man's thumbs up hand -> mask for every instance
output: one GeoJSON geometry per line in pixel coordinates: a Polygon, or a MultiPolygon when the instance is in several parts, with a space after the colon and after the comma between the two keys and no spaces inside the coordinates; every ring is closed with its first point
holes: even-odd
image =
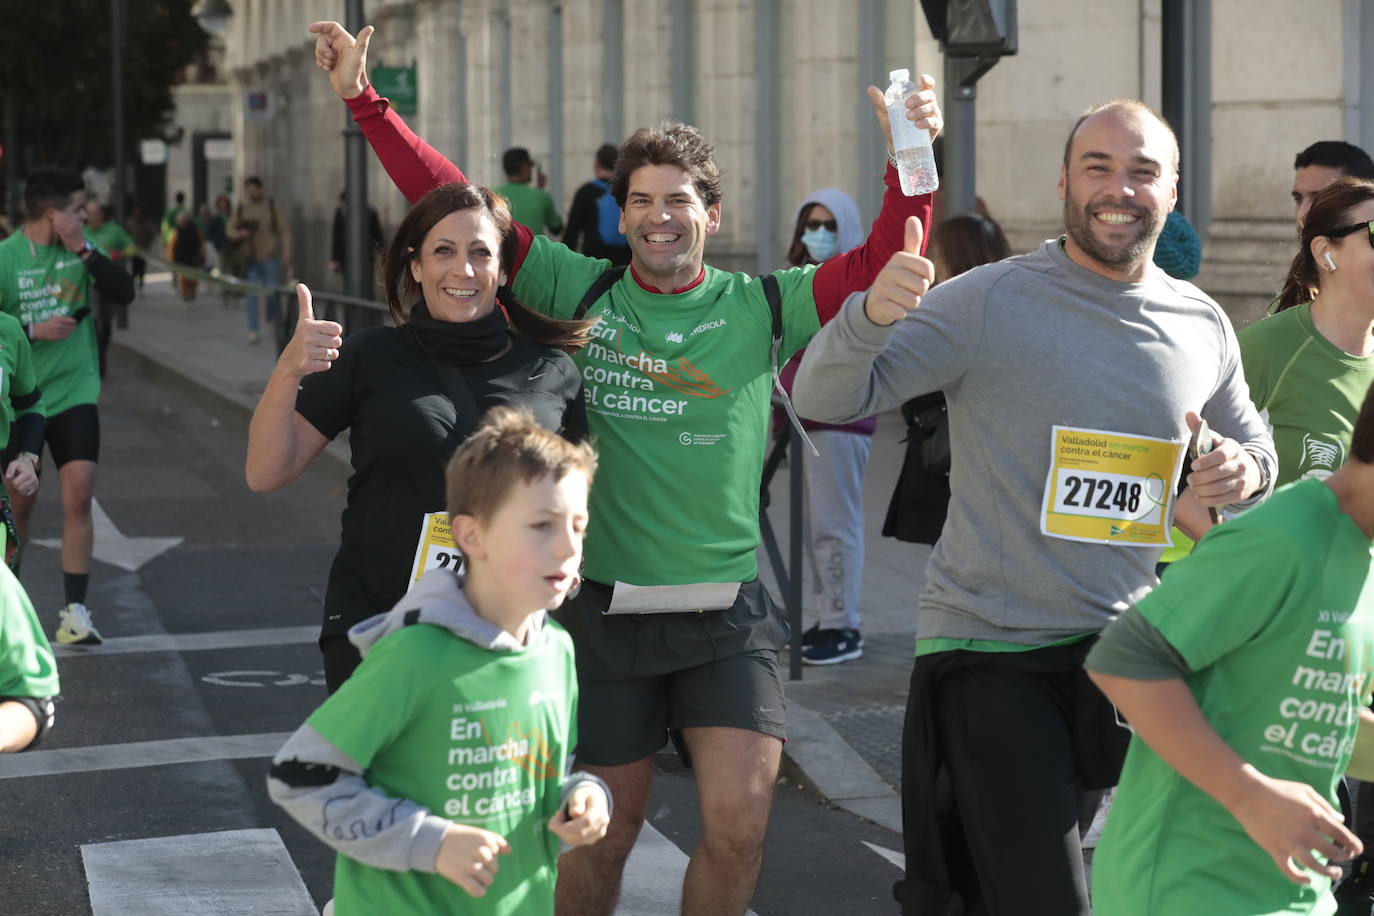
{"type": "Polygon", "coordinates": [[[279,358],[279,366],[298,377],[327,370],[338,356],[342,341],[342,327],[335,321],[314,319],[311,293],[305,284],[296,284],[299,307],[299,315],[294,334],[279,358]]]}
{"type": "Polygon", "coordinates": [[[920,254],[923,238],[923,228],[919,218],[911,215],[905,223],[903,249],[894,253],[876,278],[865,299],[865,315],[875,325],[888,326],[903,318],[918,306],[921,298],[934,281],[934,264],[920,254]]]}

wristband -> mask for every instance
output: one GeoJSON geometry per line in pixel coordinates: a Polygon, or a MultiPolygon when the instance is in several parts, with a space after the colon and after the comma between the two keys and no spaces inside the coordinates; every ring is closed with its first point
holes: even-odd
{"type": "Polygon", "coordinates": [[[78,253],[78,258],[84,263],[88,261],[90,256],[94,253],[95,249],[91,241],[86,240],[82,248],[78,253]]]}

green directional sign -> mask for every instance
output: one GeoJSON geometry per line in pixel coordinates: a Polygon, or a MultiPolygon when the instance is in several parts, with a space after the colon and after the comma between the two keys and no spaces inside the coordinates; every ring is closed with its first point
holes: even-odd
{"type": "Polygon", "coordinates": [[[392,107],[397,113],[406,115],[415,114],[418,109],[418,86],[415,66],[405,67],[391,67],[377,66],[370,71],[370,79],[378,94],[389,99],[392,107]]]}

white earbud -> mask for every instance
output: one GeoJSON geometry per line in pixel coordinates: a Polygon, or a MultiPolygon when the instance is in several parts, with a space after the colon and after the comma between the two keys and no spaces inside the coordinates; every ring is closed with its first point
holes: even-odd
{"type": "Polygon", "coordinates": [[[1328,269],[1332,272],[1336,271],[1337,267],[1329,251],[1325,252],[1323,256],[1328,269]]]}

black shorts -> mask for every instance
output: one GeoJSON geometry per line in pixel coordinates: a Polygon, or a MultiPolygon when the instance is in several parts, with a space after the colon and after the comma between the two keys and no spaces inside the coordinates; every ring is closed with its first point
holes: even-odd
{"type": "Polygon", "coordinates": [[[735,604],[728,610],[661,614],[604,615],[612,589],[598,582],[584,582],[580,593],[557,612],[556,618],[574,636],[580,688],[577,761],[598,766],[613,766],[634,762],[657,752],[671,738],[688,764],[680,730],[692,727],[733,727],[785,738],[784,694],[780,676],[779,651],[788,639],[788,623],[758,579],[743,584],[735,604]]]}
{"type": "MultiPolygon", "coordinates": [[[[98,461],[100,446],[100,427],[98,409],[94,403],[75,406],[47,418],[44,433],[44,439],[56,467],[60,468],[68,462],[76,460],[98,461]]],[[[6,454],[6,465],[13,456],[6,454]]]]}

